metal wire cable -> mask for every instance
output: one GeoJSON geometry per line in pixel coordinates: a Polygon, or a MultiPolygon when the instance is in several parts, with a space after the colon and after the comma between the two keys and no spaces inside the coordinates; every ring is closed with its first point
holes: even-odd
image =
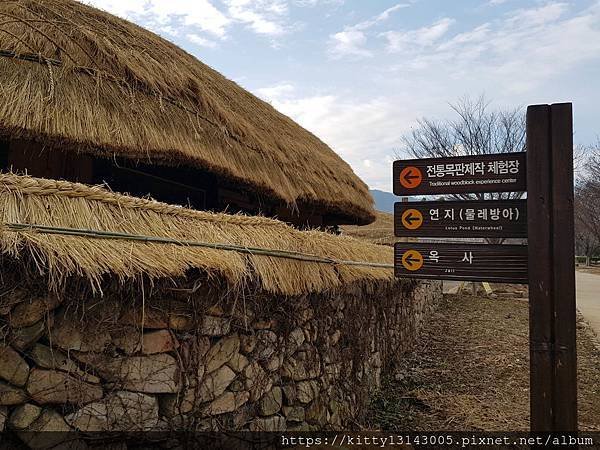
{"type": "Polygon", "coordinates": [[[276,250],[257,247],[248,247],[232,244],[203,242],[199,241],[181,240],[166,237],[138,235],[116,232],[87,229],[81,229],[61,227],[57,227],[35,224],[9,223],[2,223],[8,231],[19,232],[33,231],[45,234],[84,237],[90,238],[124,240],[151,243],[169,244],[192,247],[200,247],[226,251],[233,251],[244,254],[269,256],[288,259],[325,264],[355,266],[377,268],[394,269],[394,264],[378,263],[363,261],[340,260],[307,253],[284,250],[276,250]]]}

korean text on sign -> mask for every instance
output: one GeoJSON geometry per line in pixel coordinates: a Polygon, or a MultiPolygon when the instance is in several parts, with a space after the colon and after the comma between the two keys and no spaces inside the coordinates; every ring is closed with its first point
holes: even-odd
{"type": "Polygon", "coordinates": [[[488,220],[496,221],[502,218],[511,221],[518,221],[520,216],[519,208],[513,207],[515,208],[479,208],[475,209],[471,208],[464,208],[456,209],[452,208],[448,209],[442,208],[434,208],[430,209],[429,213],[431,221],[448,220],[455,221],[457,218],[464,221],[475,221],[476,219],[490,221],[488,220]]]}
{"type": "Polygon", "coordinates": [[[427,175],[431,178],[442,178],[447,176],[458,177],[473,175],[482,175],[489,174],[500,175],[517,174],[519,171],[519,161],[512,160],[510,161],[494,161],[486,163],[482,162],[460,163],[454,163],[431,165],[427,165],[427,175]]]}

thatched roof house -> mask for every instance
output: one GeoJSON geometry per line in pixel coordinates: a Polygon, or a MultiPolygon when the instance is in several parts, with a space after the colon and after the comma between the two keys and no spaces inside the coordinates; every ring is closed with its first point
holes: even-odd
{"type": "Polygon", "coordinates": [[[298,225],[321,226],[348,223],[367,223],[373,220],[372,201],[366,186],[343,160],[316,137],[273,108],[166,40],[133,24],[73,0],[13,0],[0,2],[0,163],[2,167],[46,178],[57,178],[94,184],[106,182],[115,190],[141,196],[148,194],[170,203],[190,204],[198,209],[241,211],[276,216],[298,225]]]}
{"type": "MultiPolygon", "coordinates": [[[[130,439],[138,445],[145,436],[116,434],[131,431],[164,431],[163,435],[152,435],[153,443],[178,437],[171,431],[313,431],[351,429],[365,413],[370,393],[381,386],[381,380],[416,343],[419,330],[428,313],[441,297],[440,283],[395,279],[391,267],[393,249],[350,238],[316,231],[301,231],[270,218],[204,212],[114,193],[100,187],[0,173],[0,432],[10,448],[52,448],[63,440],[90,440],[90,448],[106,448],[101,440],[130,439]]],[[[234,441],[222,448],[247,448],[234,441]]],[[[197,442],[198,449],[213,444],[197,442]]]]}
{"type": "Polygon", "coordinates": [[[85,277],[98,287],[109,277],[125,281],[147,277],[151,279],[183,279],[193,268],[223,279],[231,288],[252,282],[265,292],[292,295],[329,290],[355,282],[393,281],[393,271],[389,268],[393,258],[391,249],[317,231],[299,231],[279,221],[267,218],[209,213],[109,192],[100,187],[0,173],[0,255],[36,266],[36,272],[47,275],[51,285],[59,285],[72,276],[85,277]],[[365,264],[336,264],[348,260],[365,264]]]}
{"type": "MultiPolygon", "coordinates": [[[[370,393],[414,345],[427,313],[441,297],[440,282],[394,279],[393,249],[348,237],[296,228],[370,222],[374,218],[368,189],[339,157],[318,139],[269,106],[166,41],[134,25],[71,0],[12,0],[0,2],[0,393],[0,433],[7,448],[54,448],[61,440],[83,439],[81,448],[106,448],[97,432],[116,432],[161,430],[171,446],[172,431],[309,431],[350,428],[364,415],[370,393]],[[264,215],[223,214],[223,209],[264,215]],[[147,193],[163,202],[143,198],[147,193]]],[[[123,436],[139,445],[140,434],[123,436]]]]}

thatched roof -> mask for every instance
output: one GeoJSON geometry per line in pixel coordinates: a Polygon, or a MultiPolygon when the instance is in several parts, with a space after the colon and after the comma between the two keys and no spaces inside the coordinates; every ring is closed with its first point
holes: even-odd
{"type": "Polygon", "coordinates": [[[401,241],[401,239],[394,237],[394,218],[393,214],[377,211],[375,221],[368,225],[362,226],[352,226],[350,225],[342,227],[342,233],[345,235],[364,240],[374,244],[393,246],[395,242],[401,241]]]}
{"type": "Polygon", "coordinates": [[[109,276],[124,282],[143,275],[153,279],[185,277],[192,268],[207,274],[220,276],[233,286],[251,282],[269,292],[293,295],[326,290],[357,281],[393,280],[393,271],[388,268],[306,261],[258,254],[259,250],[237,251],[126,239],[86,236],[61,232],[57,234],[41,231],[39,227],[118,233],[166,238],[182,243],[192,241],[296,252],[330,260],[360,261],[391,264],[393,257],[391,248],[373,245],[350,238],[313,231],[299,231],[279,221],[268,218],[218,214],[192,210],[144,199],[112,193],[100,187],[0,173],[0,255],[33,265],[57,285],[71,275],[86,277],[97,287],[109,276]],[[32,229],[15,230],[14,224],[35,225],[32,229]]]}
{"type": "Polygon", "coordinates": [[[270,106],[166,40],[133,24],[73,0],[4,0],[0,5],[0,135],[37,140],[49,146],[111,157],[115,155],[153,163],[191,166],[213,172],[246,188],[291,205],[322,208],[329,213],[342,216],[350,223],[369,223],[372,219],[372,200],[366,186],[345,162],[316,137],[270,106]]]}

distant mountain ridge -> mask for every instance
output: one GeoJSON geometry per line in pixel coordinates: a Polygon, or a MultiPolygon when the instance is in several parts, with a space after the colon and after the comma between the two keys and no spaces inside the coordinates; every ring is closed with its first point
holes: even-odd
{"type": "Polygon", "coordinates": [[[375,209],[379,211],[390,213],[394,213],[394,202],[400,201],[400,197],[395,196],[393,193],[372,189],[370,192],[374,199],[375,203],[375,209]]]}

